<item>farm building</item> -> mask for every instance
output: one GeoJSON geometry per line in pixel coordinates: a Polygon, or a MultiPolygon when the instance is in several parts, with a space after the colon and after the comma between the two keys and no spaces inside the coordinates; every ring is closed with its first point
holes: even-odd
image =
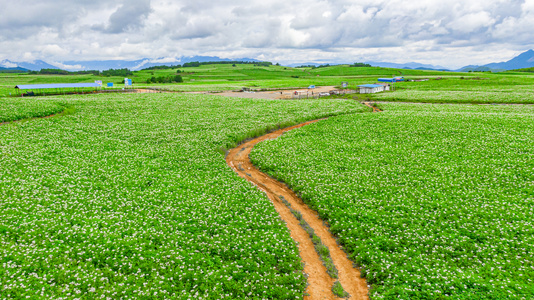
{"type": "MultiPolygon", "coordinates": [[[[362,94],[375,93],[384,91],[386,90],[386,86],[381,84],[365,84],[363,85],[359,85],[361,95],[362,94]]],[[[389,87],[388,85],[388,89],[389,91],[389,87]]]]}
{"type": "Polygon", "coordinates": [[[390,84],[386,83],[376,83],[383,86],[384,86],[384,91],[389,91],[390,89],[390,84]]]}
{"type": "Polygon", "coordinates": [[[76,92],[81,91],[81,92],[95,90],[101,88],[102,84],[100,83],[63,83],[59,84],[40,84],[18,85],[14,87],[18,91],[27,90],[31,90],[31,91],[21,95],[26,95],[31,96],[39,94],[44,95],[46,91],[53,91],[57,94],[65,93],[67,91],[72,91],[76,92]]]}
{"type": "Polygon", "coordinates": [[[399,82],[404,81],[404,77],[394,77],[392,78],[378,78],[378,81],[381,82],[399,82]]]}

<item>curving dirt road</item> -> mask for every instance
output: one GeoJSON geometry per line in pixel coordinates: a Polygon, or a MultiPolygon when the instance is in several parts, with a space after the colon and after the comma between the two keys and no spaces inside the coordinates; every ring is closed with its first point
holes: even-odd
{"type": "Polygon", "coordinates": [[[331,257],[338,271],[339,281],[352,300],[361,299],[368,299],[368,287],[366,281],[360,277],[360,272],[353,265],[323,222],[318,216],[316,212],[312,210],[291,190],[284,184],[259,171],[250,161],[249,155],[254,145],[264,140],[277,138],[285,132],[320,120],[315,120],[298,125],[279,130],[254,139],[239,146],[229,151],[226,160],[228,164],[235,172],[255,185],[267,195],[290,230],[291,236],[298,244],[300,255],[305,264],[304,271],[308,276],[308,285],[304,299],[340,299],[333,294],[332,289],[335,280],[328,275],[325,268],[316,251],[308,233],[300,226],[299,222],[286,205],[282,202],[281,197],[290,203],[292,208],[302,213],[303,218],[314,230],[321,239],[324,245],[329,248],[331,257]]]}

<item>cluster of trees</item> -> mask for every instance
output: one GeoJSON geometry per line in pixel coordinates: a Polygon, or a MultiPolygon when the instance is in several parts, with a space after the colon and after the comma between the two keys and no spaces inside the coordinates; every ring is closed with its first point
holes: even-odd
{"type": "Polygon", "coordinates": [[[171,75],[167,76],[160,76],[156,77],[154,76],[150,78],[148,78],[146,82],[149,83],[174,83],[183,82],[183,78],[179,75],[171,75]]]}
{"type": "Polygon", "coordinates": [[[258,62],[238,61],[226,61],[206,62],[196,62],[185,63],[181,66],[184,67],[198,67],[203,65],[218,64],[229,64],[233,65],[240,64],[252,64],[255,66],[270,66],[273,64],[270,62],[258,62]]]}
{"type": "Polygon", "coordinates": [[[369,64],[363,63],[355,63],[351,65],[349,66],[351,67],[373,67],[369,64]]]}
{"type": "Polygon", "coordinates": [[[314,69],[319,68],[329,67],[332,65],[328,64],[323,64],[325,65],[303,65],[295,67],[297,68],[310,68],[314,69]]]}
{"type": "MultiPolygon", "coordinates": [[[[177,64],[179,65],[165,66],[154,66],[142,69],[143,70],[163,70],[183,68],[192,67],[199,67],[203,65],[218,64],[229,64],[233,65],[240,64],[252,64],[256,66],[269,66],[273,64],[270,62],[261,62],[239,61],[217,61],[199,62],[197,61],[195,62],[184,63],[183,65],[177,64]]],[[[179,69],[177,73],[180,73],[179,69]]]]}
{"type": "Polygon", "coordinates": [[[100,71],[96,70],[90,70],[76,71],[72,72],[64,70],[58,69],[42,69],[39,71],[31,71],[27,74],[38,75],[80,75],[87,74],[100,75],[100,71]]]}
{"type": "Polygon", "coordinates": [[[104,71],[101,72],[101,75],[104,76],[108,77],[111,76],[121,76],[121,77],[133,75],[133,72],[126,68],[122,68],[124,69],[111,69],[104,71]]]}
{"type": "Polygon", "coordinates": [[[27,70],[13,69],[6,69],[0,68],[0,73],[28,73],[28,71],[27,70]]]}
{"type": "MultiPolygon", "coordinates": [[[[336,66],[335,65],[325,64],[321,65],[304,65],[296,67],[298,68],[312,68],[312,69],[328,67],[332,66],[336,66]]],[[[373,67],[369,64],[363,63],[355,63],[348,66],[352,67],[373,67]]]]}

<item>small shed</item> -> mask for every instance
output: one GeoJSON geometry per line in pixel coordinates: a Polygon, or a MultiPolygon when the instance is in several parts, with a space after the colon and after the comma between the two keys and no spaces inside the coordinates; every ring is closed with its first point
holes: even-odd
{"type": "Polygon", "coordinates": [[[380,84],[365,84],[363,85],[359,85],[361,95],[362,94],[375,93],[384,91],[385,90],[385,86],[380,84]]]}
{"type": "Polygon", "coordinates": [[[389,91],[390,89],[390,84],[388,83],[376,83],[383,86],[384,86],[384,91],[389,91]]]}

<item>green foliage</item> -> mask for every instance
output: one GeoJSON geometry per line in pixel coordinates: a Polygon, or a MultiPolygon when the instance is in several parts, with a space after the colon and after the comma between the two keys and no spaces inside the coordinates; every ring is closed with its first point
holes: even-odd
{"type": "Polygon", "coordinates": [[[530,67],[532,68],[515,69],[517,70],[507,71],[510,72],[521,72],[534,73],[534,67],[530,67]]]}
{"type": "Polygon", "coordinates": [[[319,236],[316,235],[313,229],[304,219],[302,215],[299,211],[292,209],[290,203],[282,197],[281,201],[282,200],[285,205],[289,207],[291,212],[296,218],[299,222],[302,228],[307,232],[309,236],[312,240],[315,249],[321,260],[326,268],[326,272],[333,278],[338,278],[338,271],[334,264],[329,251],[328,247],[323,244],[319,236]]]}
{"type": "MultiPolygon", "coordinates": [[[[534,92],[532,88],[534,84],[534,76],[522,74],[518,75],[502,74],[484,74],[483,77],[471,75],[472,76],[425,78],[430,80],[419,82],[401,82],[395,83],[395,87],[396,91],[376,94],[372,95],[374,99],[382,101],[420,102],[433,103],[534,103],[534,92]]],[[[417,78],[407,78],[410,79],[419,79],[417,78]]]]}
{"type": "Polygon", "coordinates": [[[91,74],[96,76],[100,75],[100,71],[96,70],[91,70],[77,71],[73,72],[59,69],[42,69],[39,71],[30,71],[29,74],[36,75],[80,75],[91,74]]]}
{"type": "Polygon", "coordinates": [[[343,288],[340,282],[338,281],[336,281],[333,286],[332,289],[333,294],[340,298],[347,298],[351,296],[343,289],[343,288]]]}
{"type": "Polygon", "coordinates": [[[363,63],[355,63],[351,65],[349,66],[351,67],[373,67],[369,64],[363,63]]]}
{"type": "Polygon", "coordinates": [[[272,176],[286,183],[326,220],[352,258],[362,268],[362,272],[372,287],[371,299],[508,299],[510,294],[516,299],[530,299],[534,297],[534,227],[530,226],[534,212],[533,168],[534,154],[534,106],[507,106],[404,104],[381,103],[384,112],[335,117],[286,133],[278,139],[257,144],[250,156],[253,162],[272,176]]]}
{"type": "Polygon", "coordinates": [[[272,65],[272,63],[270,62],[254,62],[234,61],[226,61],[206,62],[200,62],[196,61],[198,62],[193,62],[185,63],[181,66],[185,68],[192,67],[199,67],[205,65],[231,65],[233,66],[237,64],[251,64],[255,66],[263,66],[267,67],[272,65]]]}
{"type": "Polygon", "coordinates": [[[163,76],[156,77],[154,76],[152,77],[147,79],[147,83],[178,83],[183,82],[183,78],[179,75],[170,75],[165,77],[163,76]]]}
{"type": "Polygon", "coordinates": [[[111,69],[104,71],[102,71],[102,75],[107,77],[112,76],[118,76],[123,77],[133,75],[133,72],[126,68],[122,68],[124,69],[111,69]]]}

